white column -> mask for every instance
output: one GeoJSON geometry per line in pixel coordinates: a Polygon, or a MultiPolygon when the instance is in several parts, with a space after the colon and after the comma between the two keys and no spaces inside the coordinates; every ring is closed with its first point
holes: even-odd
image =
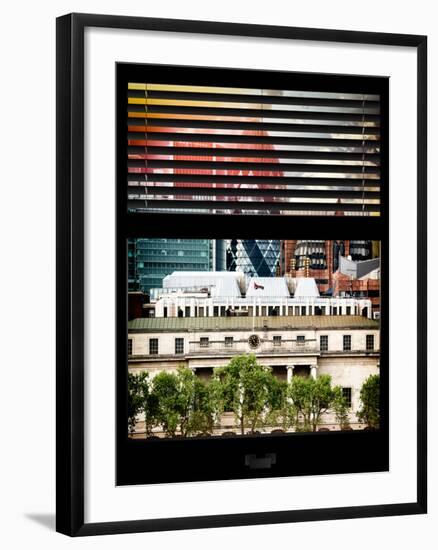
{"type": "Polygon", "coordinates": [[[293,375],[294,366],[293,365],[291,366],[287,366],[287,383],[290,383],[293,375]]]}
{"type": "Polygon", "coordinates": [[[311,368],[311,377],[315,379],[317,378],[317,367],[318,369],[317,365],[312,365],[311,368]]]}

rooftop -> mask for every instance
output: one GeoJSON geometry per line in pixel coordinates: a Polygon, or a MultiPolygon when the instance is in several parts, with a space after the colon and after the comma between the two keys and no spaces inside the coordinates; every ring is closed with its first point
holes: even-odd
{"type": "Polygon", "coordinates": [[[297,281],[296,291],[295,289],[294,297],[298,298],[299,297],[319,297],[319,291],[314,278],[299,278],[297,281]]]}
{"type": "Polygon", "coordinates": [[[287,298],[291,296],[285,278],[281,277],[252,277],[249,282],[245,297],[282,297],[287,298]]]}
{"type": "Polygon", "coordinates": [[[339,271],[344,274],[356,279],[364,278],[371,275],[371,273],[375,271],[380,269],[380,258],[376,258],[362,261],[354,261],[348,258],[341,256],[340,258],[339,271]]]}
{"type": "Polygon", "coordinates": [[[178,290],[198,288],[208,288],[213,296],[241,297],[241,292],[239,286],[239,280],[244,276],[240,273],[236,272],[181,272],[177,271],[167,276],[163,280],[163,288],[169,290],[178,290]]]}
{"type": "Polygon", "coordinates": [[[139,318],[128,322],[128,332],[163,332],[196,331],[253,330],[261,330],[266,329],[270,330],[291,329],[305,330],[322,329],[378,329],[380,322],[360,316],[280,316],[276,317],[217,317],[149,318],[139,318]]]}

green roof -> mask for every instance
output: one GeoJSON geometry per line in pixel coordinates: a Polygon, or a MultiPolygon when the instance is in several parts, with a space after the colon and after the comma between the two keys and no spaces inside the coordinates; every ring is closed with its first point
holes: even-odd
{"type": "Polygon", "coordinates": [[[189,317],[178,318],[174,317],[168,318],[137,318],[128,323],[128,332],[163,332],[196,331],[253,330],[262,330],[266,328],[270,330],[299,329],[379,329],[379,322],[374,320],[359,316],[275,316],[273,317],[189,317]]]}

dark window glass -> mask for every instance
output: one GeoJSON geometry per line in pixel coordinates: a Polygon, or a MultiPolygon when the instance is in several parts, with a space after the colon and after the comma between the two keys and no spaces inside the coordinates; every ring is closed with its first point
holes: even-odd
{"type": "Polygon", "coordinates": [[[346,401],[348,407],[351,408],[352,402],[352,389],[349,387],[343,387],[342,389],[342,393],[343,397],[346,401]]]}
{"type": "Polygon", "coordinates": [[[184,352],[184,339],[182,338],[175,338],[175,354],[183,354],[184,352]]]}
{"type": "Polygon", "coordinates": [[[321,335],[320,338],[320,350],[323,351],[328,351],[328,335],[321,335]]]}
{"type": "Polygon", "coordinates": [[[201,337],[200,340],[200,346],[203,347],[208,347],[209,345],[209,338],[207,337],[201,337]]]}
{"type": "Polygon", "coordinates": [[[149,341],[149,354],[158,354],[159,347],[158,344],[158,338],[151,338],[149,341]]]}

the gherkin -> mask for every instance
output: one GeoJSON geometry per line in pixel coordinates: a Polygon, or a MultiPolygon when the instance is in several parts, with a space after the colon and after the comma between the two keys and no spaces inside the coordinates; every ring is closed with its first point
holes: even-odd
{"type": "Polygon", "coordinates": [[[245,239],[232,239],[227,241],[227,271],[240,271],[250,276],[269,277],[275,277],[276,271],[280,258],[280,240],[267,240],[259,239],[255,240],[245,239]]]}

